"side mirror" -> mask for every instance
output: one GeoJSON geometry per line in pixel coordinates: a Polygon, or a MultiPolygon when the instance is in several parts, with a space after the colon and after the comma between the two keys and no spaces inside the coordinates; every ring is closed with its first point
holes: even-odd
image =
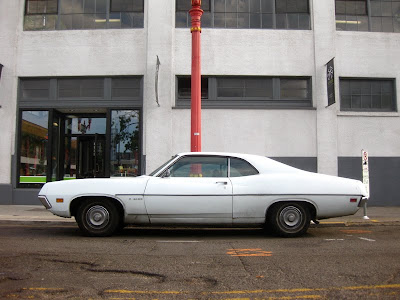
{"type": "Polygon", "coordinates": [[[164,178],[168,178],[171,177],[171,173],[170,169],[167,169],[164,173],[162,177],[164,178]]]}

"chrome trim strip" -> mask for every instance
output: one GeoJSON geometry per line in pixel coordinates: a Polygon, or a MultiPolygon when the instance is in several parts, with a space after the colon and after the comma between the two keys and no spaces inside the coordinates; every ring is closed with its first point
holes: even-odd
{"type": "Polygon", "coordinates": [[[53,208],[52,207],[50,203],[46,197],[47,196],[43,196],[39,195],[38,198],[41,202],[43,206],[47,209],[53,208]]]}
{"type": "Polygon", "coordinates": [[[360,197],[360,195],[348,194],[144,194],[145,197],[152,196],[150,197],[159,196],[178,196],[180,197],[189,196],[231,196],[235,197],[242,196],[255,196],[259,197],[264,196],[281,196],[279,197],[294,196],[302,197],[311,196],[324,196],[328,197],[337,196],[360,197]]]}

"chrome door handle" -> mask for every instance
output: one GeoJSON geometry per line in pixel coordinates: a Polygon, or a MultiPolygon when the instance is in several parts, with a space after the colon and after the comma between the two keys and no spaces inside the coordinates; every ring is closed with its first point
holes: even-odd
{"type": "Polygon", "coordinates": [[[226,185],[229,183],[225,181],[220,181],[215,183],[220,184],[226,185]]]}

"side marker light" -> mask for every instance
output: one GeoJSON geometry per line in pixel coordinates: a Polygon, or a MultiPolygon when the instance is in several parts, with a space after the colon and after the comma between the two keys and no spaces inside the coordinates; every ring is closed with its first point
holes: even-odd
{"type": "Polygon", "coordinates": [[[62,198],[57,198],[56,201],[58,203],[63,203],[64,199],[62,198]]]}

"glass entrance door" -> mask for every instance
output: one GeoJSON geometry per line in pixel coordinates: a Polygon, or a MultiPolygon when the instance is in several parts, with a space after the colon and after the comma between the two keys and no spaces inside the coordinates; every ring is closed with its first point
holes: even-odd
{"type": "Polygon", "coordinates": [[[72,179],[106,177],[106,115],[76,115],[65,115],[65,121],[64,142],[63,177],[64,180],[72,179]]]}

